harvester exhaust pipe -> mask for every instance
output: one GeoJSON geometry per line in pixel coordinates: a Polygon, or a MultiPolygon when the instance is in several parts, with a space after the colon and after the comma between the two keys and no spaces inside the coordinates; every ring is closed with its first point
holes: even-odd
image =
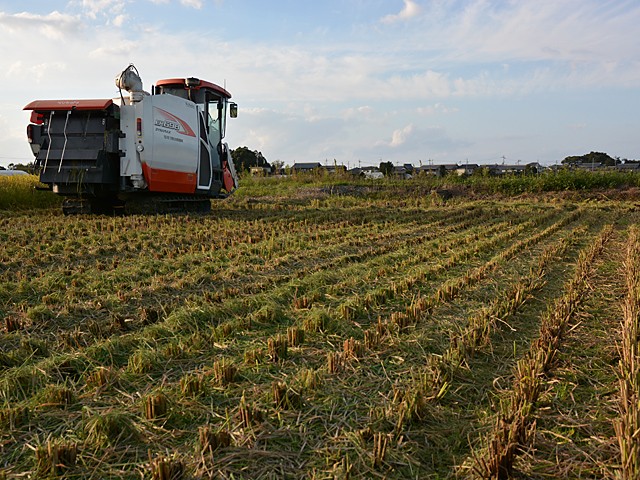
{"type": "Polygon", "coordinates": [[[130,93],[130,100],[132,103],[141,101],[144,96],[149,94],[143,90],[143,85],[142,80],[136,68],[133,64],[131,64],[117,76],[115,80],[116,86],[119,88],[121,97],[124,104],[124,99],[122,95],[122,89],[123,89],[130,93]]]}

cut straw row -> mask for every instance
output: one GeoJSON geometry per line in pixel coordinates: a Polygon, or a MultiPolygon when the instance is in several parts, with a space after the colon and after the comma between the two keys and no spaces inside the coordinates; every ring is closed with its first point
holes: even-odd
{"type": "Polygon", "coordinates": [[[493,430],[488,434],[486,449],[483,454],[474,455],[472,470],[477,477],[491,479],[503,479],[512,478],[516,456],[529,444],[535,429],[535,407],[543,386],[543,377],[552,367],[565,333],[587,288],[594,261],[603,250],[605,244],[612,234],[614,228],[609,225],[604,228],[592,244],[580,253],[574,274],[565,287],[563,294],[542,316],[539,338],[533,342],[529,351],[516,365],[514,371],[514,382],[508,396],[502,403],[501,411],[498,415],[493,430]]]}
{"type": "Polygon", "coordinates": [[[624,268],[626,284],[626,293],[623,305],[623,318],[621,324],[621,342],[619,346],[620,359],[618,371],[620,390],[620,401],[619,405],[620,415],[613,423],[620,450],[620,467],[617,473],[620,479],[629,480],[640,478],[640,438],[638,434],[640,430],[640,328],[639,322],[640,308],[640,237],[637,225],[633,226],[630,231],[624,264],[624,268]]]}

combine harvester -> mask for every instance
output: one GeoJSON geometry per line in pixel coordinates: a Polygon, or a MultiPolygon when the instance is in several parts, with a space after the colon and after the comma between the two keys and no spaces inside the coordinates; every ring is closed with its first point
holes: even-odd
{"type": "Polygon", "coordinates": [[[230,102],[231,94],[220,86],[195,78],[172,78],[158,81],[149,94],[143,90],[142,81],[135,67],[131,65],[115,79],[121,97],[112,99],[72,100],[35,100],[23,109],[32,111],[27,133],[39,172],[40,181],[55,193],[65,197],[63,208],[64,214],[125,212],[139,213],[206,212],[211,209],[211,198],[224,198],[239,186],[228,146],[224,141],[227,112],[234,119],[237,115],[237,104],[230,102]]]}

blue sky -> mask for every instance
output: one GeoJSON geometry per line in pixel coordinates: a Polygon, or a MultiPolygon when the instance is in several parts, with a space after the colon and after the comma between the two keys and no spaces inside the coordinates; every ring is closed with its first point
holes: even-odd
{"type": "Polygon", "coordinates": [[[136,64],[147,89],[159,78],[195,76],[226,86],[240,107],[240,116],[229,124],[227,140],[231,148],[245,146],[262,152],[268,160],[336,162],[352,166],[393,163],[468,163],[525,162],[557,163],[567,156],[599,151],[623,158],[640,159],[640,44],[637,39],[640,7],[638,0],[324,0],[270,0],[34,0],[22,2],[0,0],[0,165],[33,159],[24,134],[29,115],[21,108],[35,98],[109,98],[117,95],[113,78],[130,63],[136,64]]]}

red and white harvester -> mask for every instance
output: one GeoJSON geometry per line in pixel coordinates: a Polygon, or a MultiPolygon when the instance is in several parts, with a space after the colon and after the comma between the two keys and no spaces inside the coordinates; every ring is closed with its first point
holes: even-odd
{"type": "Polygon", "coordinates": [[[239,185],[228,146],[224,141],[227,111],[230,117],[237,117],[237,104],[230,102],[231,94],[221,86],[196,78],[172,78],[158,81],[149,94],[143,90],[142,81],[135,67],[131,65],[115,78],[120,94],[119,98],[82,100],[35,100],[23,109],[33,111],[27,132],[41,181],[57,194],[64,196],[63,209],[64,213],[110,213],[120,211],[132,213],[203,212],[210,211],[212,198],[224,198],[239,185]]]}

